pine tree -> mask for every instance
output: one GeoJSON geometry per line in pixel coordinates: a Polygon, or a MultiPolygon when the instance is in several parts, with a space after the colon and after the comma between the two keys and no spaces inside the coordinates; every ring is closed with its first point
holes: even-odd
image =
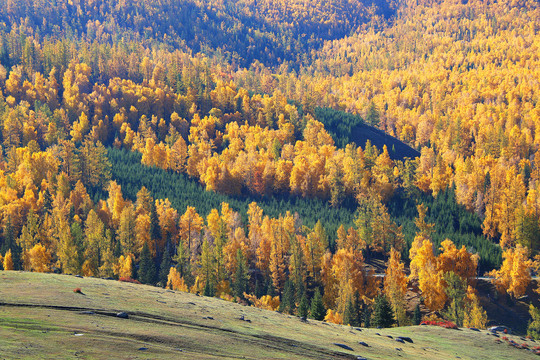
{"type": "Polygon", "coordinates": [[[309,310],[309,303],[306,295],[304,294],[301,299],[298,307],[297,312],[298,316],[305,319],[306,318],[307,318],[309,310]]]}
{"type": "Polygon", "coordinates": [[[348,324],[352,326],[358,327],[361,326],[361,318],[360,298],[358,292],[357,292],[354,297],[350,299],[347,305],[343,316],[343,320],[344,324],[348,324]]]}
{"type": "Polygon", "coordinates": [[[165,247],[162,257],[162,260],[160,265],[159,280],[162,286],[165,286],[167,283],[170,270],[172,264],[171,257],[168,248],[169,247],[165,247]]]}
{"type": "Polygon", "coordinates": [[[214,297],[215,295],[215,289],[213,283],[209,281],[208,280],[205,284],[203,295],[209,297],[214,297]]]}
{"type": "Polygon", "coordinates": [[[285,282],[284,289],[281,300],[279,310],[281,312],[285,312],[291,314],[293,314],[296,306],[295,305],[295,296],[294,285],[293,283],[290,279],[285,282]]]}
{"type": "MultiPolygon", "coordinates": [[[[159,225],[159,220],[156,206],[155,201],[151,201],[150,222],[150,234],[156,245],[161,236],[161,233],[159,225]]],[[[157,246],[155,246],[156,251],[157,250],[157,246]]]]}
{"type": "Polygon", "coordinates": [[[371,327],[371,308],[367,305],[365,305],[363,313],[364,317],[364,327],[368,328],[371,327]]]}
{"type": "Polygon", "coordinates": [[[184,241],[180,240],[178,244],[176,254],[173,259],[178,263],[176,267],[181,277],[182,277],[187,281],[189,276],[191,278],[190,264],[189,259],[189,255],[187,250],[187,246],[185,245],[184,241]]]}
{"type": "Polygon", "coordinates": [[[373,101],[371,101],[366,116],[366,122],[370,125],[376,127],[378,127],[380,123],[380,116],[377,107],[373,101]]]}
{"type": "Polygon", "coordinates": [[[413,324],[416,325],[420,325],[422,318],[421,312],[420,310],[420,306],[421,305],[417,304],[414,311],[413,320],[413,324]]]}
{"type": "Polygon", "coordinates": [[[465,314],[465,301],[467,286],[466,281],[452,271],[445,273],[444,278],[447,285],[445,291],[449,299],[450,303],[444,314],[448,318],[454,322],[458,326],[462,327],[465,314]]]}
{"type": "Polygon", "coordinates": [[[249,278],[248,271],[247,260],[240,248],[239,248],[237,251],[237,268],[235,274],[233,285],[233,293],[235,297],[244,298],[244,292],[248,293],[248,284],[249,278]]]}
{"type": "Polygon", "coordinates": [[[310,308],[311,317],[316,320],[323,321],[326,315],[326,311],[325,307],[323,303],[322,296],[319,290],[320,289],[317,289],[311,303],[311,310],[310,308]]]}
{"type": "Polygon", "coordinates": [[[140,258],[138,276],[139,281],[145,284],[154,284],[155,282],[156,272],[155,265],[152,259],[149,248],[147,243],[144,243],[141,253],[140,258]]]}
{"type": "Polygon", "coordinates": [[[386,296],[381,294],[375,299],[375,303],[373,317],[373,321],[375,326],[384,328],[391,327],[395,322],[394,315],[390,304],[386,296]]]}

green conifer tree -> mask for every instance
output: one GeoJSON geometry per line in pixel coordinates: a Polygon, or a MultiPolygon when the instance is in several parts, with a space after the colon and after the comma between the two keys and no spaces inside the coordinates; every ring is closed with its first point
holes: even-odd
{"type": "Polygon", "coordinates": [[[242,251],[238,248],[236,256],[237,256],[237,268],[235,274],[233,285],[233,295],[240,298],[244,298],[244,292],[248,293],[248,284],[249,278],[248,271],[247,260],[242,251]]]}
{"type": "Polygon", "coordinates": [[[413,320],[413,324],[415,325],[419,325],[421,322],[422,317],[420,309],[420,305],[418,304],[417,304],[414,311],[413,320]]]}
{"type": "Polygon", "coordinates": [[[160,266],[159,277],[159,281],[161,285],[161,286],[165,287],[167,283],[168,279],[168,275],[170,271],[170,268],[172,264],[171,257],[167,247],[165,247],[162,257],[162,260],[160,266]]]}
{"type": "Polygon", "coordinates": [[[295,294],[293,282],[289,279],[285,282],[285,283],[281,301],[280,303],[279,310],[281,312],[290,313],[288,314],[293,314],[296,306],[295,305],[295,294]]]}
{"type": "Polygon", "coordinates": [[[156,270],[155,265],[152,259],[150,251],[146,242],[143,246],[140,257],[138,276],[139,281],[145,284],[154,284],[156,276],[156,270]]]}
{"type": "Polygon", "coordinates": [[[390,304],[388,300],[384,294],[379,294],[375,300],[374,310],[373,317],[373,322],[376,327],[380,327],[385,328],[390,327],[395,324],[395,320],[393,312],[390,304]]]}
{"type": "Polygon", "coordinates": [[[307,318],[309,310],[309,303],[306,295],[304,294],[301,299],[298,307],[297,312],[298,316],[302,318],[307,318]]]}
{"type": "Polygon", "coordinates": [[[311,303],[311,307],[310,311],[312,319],[323,321],[326,315],[326,309],[323,302],[321,293],[320,293],[319,289],[317,289],[311,303]]]}

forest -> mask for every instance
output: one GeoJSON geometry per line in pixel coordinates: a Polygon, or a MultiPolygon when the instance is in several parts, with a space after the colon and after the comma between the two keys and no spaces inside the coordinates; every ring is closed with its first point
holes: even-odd
{"type": "Polygon", "coordinates": [[[408,284],[419,288],[424,312],[451,320],[460,326],[486,327],[488,320],[475,291],[476,277],[488,273],[500,294],[514,301],[524,295],[539,264],[540,159],[536,159],[540,127],[539,83],[540,5],[533,0],[471,0],[359,1],[355,0],[309,1],[111,1],[103,0],[50,1],[0,0],[0,93],[0,263],[3,270],[47,271],[113,278],[163,286],[329,321],[360,326],[382,321],[371,313],[387,302],[396,325],[419,323],[419,313],[408,308],[405,300],[408,284]],[[374,263],[384,263],[384,277],[375,276],[374,263]]]}

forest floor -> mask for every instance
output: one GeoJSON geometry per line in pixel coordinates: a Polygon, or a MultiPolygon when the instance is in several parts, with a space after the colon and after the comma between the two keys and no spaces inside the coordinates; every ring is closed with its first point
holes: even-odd
{"type": "MultiPolygon", "coordinates": [[[[294,359],[327,359],[332,358],[355,359],[420,359],[524,359],[536,357],[531,351],[508,345],[507,341],[486,332],[467,329],[454,330],[430,326],[415,326],[386,329],[361,329],[310,320],[303,322],[296,317],[191,294],[148,286],[94,278],[80,278],[75,276],[7,271],[0,271],[0,359],[144,359],[197,358],[294,359]],[[395,340],[399,336],[410,337],[414,343],[400,343],[395,340]],[[128,318],[117,317],[118,312],[127,312],[128,318]],[[73,292],[80,287],[82,294],[73,292]]],[[[526,343],[530,349],[540,344],[514,335],[506,335],[520,344],[526,343]]]]}

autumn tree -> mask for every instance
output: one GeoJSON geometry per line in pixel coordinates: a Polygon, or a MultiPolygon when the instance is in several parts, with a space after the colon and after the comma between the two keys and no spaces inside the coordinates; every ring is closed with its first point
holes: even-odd
{"type": "Polygon", "coordinates": [[[408,320],[405,311],[405,296],[407,289],[407,279],[404,270],[404,265],[401,261],[401,254],[393,248],[390,250],[390,258],[387,264],[386,274],[384,280],[384,292],[391,304],[393,311],[396,316],[397,326],[406,324],[408,320]]]}
{"type": "Polygon", "coordinates": [[[38,243],[29,251],[29,253],[31,268],[36,272],[49,272],[50,270],[51,255],[44,246],[38,243]]]}
{"type": "Polygon", "coordinates": [[[494,270],[489,274],[495,277],[493,281],[499,293],[507,293],[514,298],[518,298],[524,294],[528,285],[531,280],[531,276],[529,270],[532,264],[528,257],[528,249],[517,244],[515,248],[508,248],[503,253],[503,262],[500,270],[494,270]]]}

